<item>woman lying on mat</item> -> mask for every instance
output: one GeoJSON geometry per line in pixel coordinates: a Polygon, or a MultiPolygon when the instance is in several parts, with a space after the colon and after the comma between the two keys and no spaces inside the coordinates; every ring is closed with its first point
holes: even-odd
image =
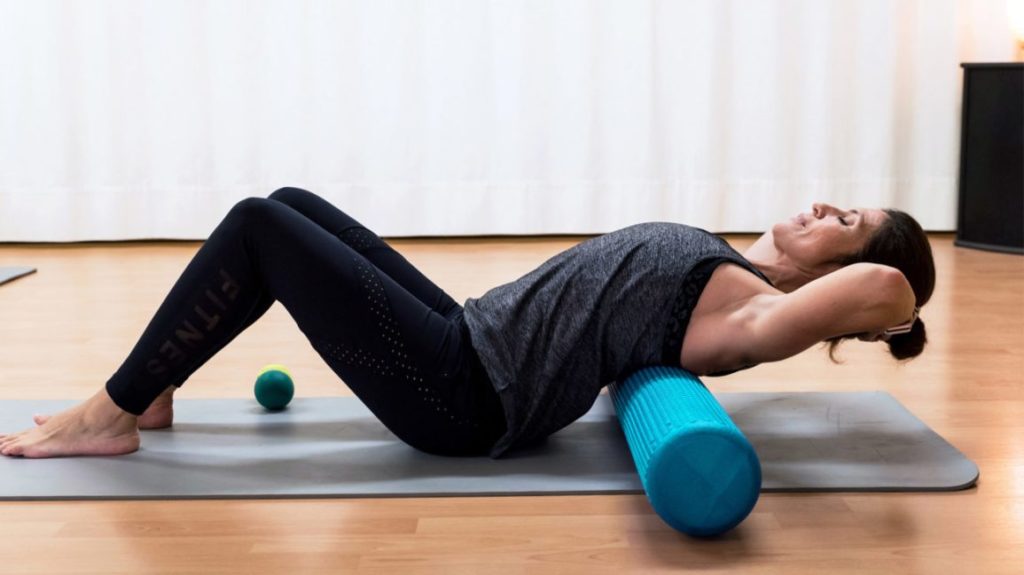
{"type": "Polygon", "coordinates": [[[832,347],[845,338],[884,342],[897,360],[918,356],[927,340],[918,311],[932,295],[935,273],[929,242],[918,223],[904,212],[876,209],[842,210],[824,203],[774,226],[741,255],[718,236],[681,224],[662,222],[636,224],[583,242],[558,254],[527,275],[459,305],[370,230],[317,195],[297,188],[282,188],[266,198],[245,198],[233,207],[186,267],[124,363],[92,398],[54,416],[35,416],[37,427],[0,437],[2,455],[32,457],[131,453],[140,447],[139,429],[171,426],[173,392],[208,360],[279,300],[326,363],[397,437],[417,449],[438,455],[499,457],[510,449],[540,441],[587,413],[603,387],[649,365],[674,365],[698,375],[719,375],[792,356],[824,340],[832,347]]]}

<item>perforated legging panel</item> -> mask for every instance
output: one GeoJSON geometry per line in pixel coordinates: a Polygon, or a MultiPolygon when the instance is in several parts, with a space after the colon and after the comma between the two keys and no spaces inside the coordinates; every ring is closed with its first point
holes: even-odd
{"type": "MultiPolygon", "coordinates": [[[[448,404],[458,403],[462,399],[454,394],[442,393],[432,385],[414,363],[407,352],[403,336],[385,294],[385,288],[372,265],[357,257],[352,261],[356,270],[377,328],[377,333],[383,340],[382,345],[377,347],[387,351],[383,354],[361,347],[324,339],[317,339],[313,344],[325,359],[339,367],[344,366],[369,370],[379,376],[402,380],[415,387],[426,407],[449,419],[452,424],[465,428],[480,429],[480,424],[473,419],[465,416],[465,409],[449,409],[448,404]]],[[[442,378],[465,375],[447,369],[438,374],[442,378]]]]}
{"type": "MultiPolygon", "coordinates": [[[[472,348],[460,306],[376,235],[317,195],[295,188],[284,188],[266,198],[248,198],[236,204],[213,232],[179,278],[124,363],[107,383],[107,391],[120,407],[138,415],[169,385],[182,385],[193,372],[263,314],[274,301],[280,301],[327,364],[390,430],[408,444],[427,452],[449,455],[484,455],[505,430],[501,404],[472,348]]],[[[252,383],[239,381],[239,389],[247,389],[252,383]]]]}
{"type": "Polygon", "coordinates": [[[340,239],[357,251],[364,254],[368,248],[375,247],[388,247],[376,234],[365,228],[361,227],[353,227],[343,230],[339,235],[340,239]]]}

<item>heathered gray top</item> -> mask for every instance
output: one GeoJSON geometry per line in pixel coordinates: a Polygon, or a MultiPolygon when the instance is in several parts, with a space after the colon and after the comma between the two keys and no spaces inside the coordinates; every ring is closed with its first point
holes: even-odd
{"type": "Polygon", "coordinates": [[[770,281],[722,239],[701,229],[675,223],[655,222],[634,225],[581,242],[549,259],[538,268],[515,281],[491,289],[479,298],[466,300],[464,312],[473,346],[502,401],[508,429],[491,450],[490,456],[495,459],[513,447],[530,445],[565,427],[589,411],[603,387],[647,365],[678,365],[679,352],[689,317],[714,267],[724,261],[736,262],[770,284],[770,281]]]}

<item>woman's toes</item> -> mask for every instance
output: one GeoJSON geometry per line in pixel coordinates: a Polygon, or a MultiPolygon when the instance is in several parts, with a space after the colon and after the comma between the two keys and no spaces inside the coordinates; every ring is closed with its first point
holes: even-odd
{"type": "Polygon", "coordinates": [[[33,420],[37,425],[41,425],[50,419],[51,415],[38,414],[33,415],[33,420]]]}
{"type": "Polygon", "coordinates": [[[24,430],[19,432],[5,435],[3,439],[0,443],[4,443],[16,441],[21,438],[25,436],[30,430],[24,430]]]}
{"type": "Polygon", "coordinates": [[[16,455],[15,449],[19,446],[16,441],[11,441],[0,446],[0,454],[5,455],[16,455]]]}
{"type": "Polygon", "coordinates": [[[23,456],[25,451],[25,447],[23,443],[18,442],[9,446],[5,448],[3,454],[9,456],[23,456]]]}

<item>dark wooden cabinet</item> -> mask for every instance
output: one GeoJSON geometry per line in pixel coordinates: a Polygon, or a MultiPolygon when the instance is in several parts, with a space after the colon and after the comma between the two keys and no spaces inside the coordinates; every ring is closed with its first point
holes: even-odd
{"type": "Polygon", "coordinates": [[[964,64],[962,124],[956,245],[991,250],[1024,254],[1024,63],[964,64]]]}

